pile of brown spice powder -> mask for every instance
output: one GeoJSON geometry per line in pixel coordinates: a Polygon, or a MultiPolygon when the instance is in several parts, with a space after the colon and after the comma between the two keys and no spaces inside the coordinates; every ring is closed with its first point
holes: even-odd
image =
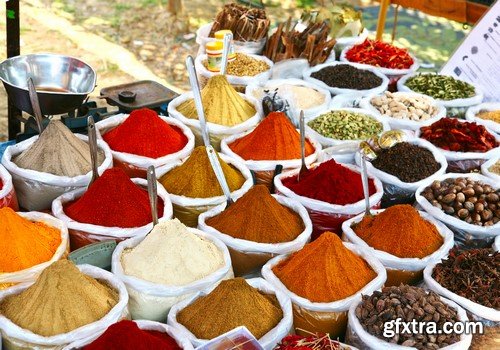
{"type": "Polygon", "coordinates": [[[257,289],[251,286],[242,277],[223,281],[209,294],[196,300],[177,314],[177,321],[183,325],[199,339],[212,339],[239,326],[245,326],[258,340],[278,324],[283,317],[283,313],[275,296],[264,294],[257,289]]]}
{"type": "Polygon", "coordinates": [[[4,316],[20,327],[42,336],[52,336],[68,332],[101,319],[117,304],[119,298],[117,291],[105,284],[81,272],[74,264],[67,260],[61,260],[54,263],[44,270],[34,284],[19,294],[11,295],[2,300],[0,304],[0,314],[4,316]]]}
{"type": "Polygon", "coordinates": [[[218,215],[206,220],[206,224],[216,229],[221,232],[236,238],[262,243],[279,243],[292,241],[300,234],[304,231],[305,226],[300,216],[289,208],[279,203],[270,193],[268,189],[265,185],[257,185],[252,188],[232,205],[218,215]]]}
{"type": "MultiPolygon", "coordinates": [[[[51,174],[59,176],[64,176],[73,177],[87,174],[92,171],[91,162],[90,149],[88,144],[74,135],[61,121],[53,120],[48,125],[37,140],[27,149],[13,159],[13,161],[18,167],[51,174]]],[[[98,148],[98,165],[101,165],[105,157],[103,151],[98,148]]]]}

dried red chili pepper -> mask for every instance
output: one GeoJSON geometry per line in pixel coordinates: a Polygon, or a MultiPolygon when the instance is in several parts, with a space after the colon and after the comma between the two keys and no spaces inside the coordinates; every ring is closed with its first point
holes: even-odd
{"type": "Polygon", "coordinates": [[[408,69],[413,65],[414,61],[406,49],[399,48],[387,43],[367,39],[362,43],[354,46],[348,50],[345,57],[348,61],[386,68],[395,69],[408,69]]]}
{"type": "Polygon", "coordinates": [[[429,126],[420,128],[421,133],[420,137],[432,143],[436,146],[442,149],[458,152],[486,152],[499,146],[494,136],[486,130],[486,128],[473,122],[461,122],[457,119],[453,118],[444,118],[429,126]]]}

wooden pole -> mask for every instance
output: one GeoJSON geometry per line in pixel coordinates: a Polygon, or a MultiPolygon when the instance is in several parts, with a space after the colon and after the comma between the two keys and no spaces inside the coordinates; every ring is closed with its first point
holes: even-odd
{"type": "Polygon", "coordinates": [[[379,15],[378,19],[377,28],[376,39],[381,41],[384,31],[387,14],[388,9],[390,4],[390,0],[381,0],[379,15]]]}
{"type": "MultiPolygon", "coordinates": [[[[8,58],[20,55],[20,30],[19,7],[19,0],[10,0],[6,2],[6,30],[7,52],[7,56],[8,58]]],[[[21,111],[18,109],[9,101],[8,106],[8,138],[13,140],[20,131],[21,127],[18,116],[21,116],[21,111]]]]}
{"type": "Polygon", "coordinates": [[[171,14],[176,16],[180,14],[182,12],[183,8],[182,0],[169,0],[168,3],[168,10],[171,14]]]}
{"type": "Polygon", "coordinates": [[[391,44],[393,44],[395,39],[397,27],[398,21],[398,14],[400,6],[401,5],[397,5],[395,9],[395,13],[393,25],[392,35],[392,39],[391,44]]]}

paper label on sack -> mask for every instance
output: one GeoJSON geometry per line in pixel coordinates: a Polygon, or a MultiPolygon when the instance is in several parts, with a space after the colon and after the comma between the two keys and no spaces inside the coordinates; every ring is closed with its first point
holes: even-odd
{"type": "Polygon", "coordinates": [[[220,336],[195,349],[197,350],[264,350],[264,349],[246,327],[242,326],[234,329],[220,336]]]}
{"type": "Polygon", "coordinates": [[[476,85],[480,87],[485,97],[485,102],[500,102],[500,1],[496,1],[489,10],[475,26],[449,60],[443,67],[440,73],[452,76],[476,85]]]}

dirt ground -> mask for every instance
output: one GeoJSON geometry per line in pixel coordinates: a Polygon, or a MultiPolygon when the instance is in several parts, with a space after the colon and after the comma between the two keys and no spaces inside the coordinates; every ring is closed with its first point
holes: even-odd
{"type": "MultiPolygon", "coordinates": [[[[97,59],[86,51],[81,49],[69,39],[57,32],[44,28],[43,24],[36,21],[27,16],[21,16],[21,50],[22,54],[47,52],[48,53],[60,53],[80,58],[91,65],[96,71],[98,75],[98,84],[101,86],[110,86],[135,80],[132,77],[121,71],[114,65],[108,62],[97,59]]],[[[7,136],[7,97],[4,89],[0,87],[0,142],[6,140],[7,136]]],[[[6,43],[5,32],[5,15],[0,15],[0,48],[5,48],[6,43]]],[[[0,61],[6,58],[5,49],[0,49],[0,61]]],[[[96,89],[92,95],[98,95],[100,89],[96,89]]]]}

